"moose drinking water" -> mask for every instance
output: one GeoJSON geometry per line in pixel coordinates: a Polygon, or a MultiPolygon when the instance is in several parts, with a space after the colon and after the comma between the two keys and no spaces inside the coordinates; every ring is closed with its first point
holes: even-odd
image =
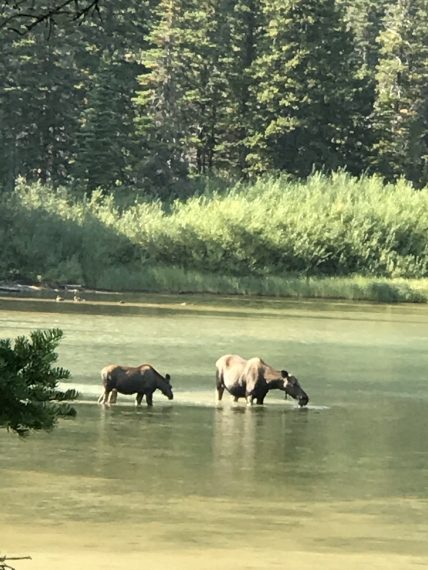
{"type": "Polygon", "coordinates": [[[224,355],[216,361],[216,380],[217,400],[221,400],[225,389],[233,396],[235,401],[242,397],[246,398],[248,404],[252,405],[254,398],[258,404],[263,404],[266,394],[273,389],[278,389],[282,390],[295,399],[297,399],[300,406],[304,406],[309,402],[309,397],[301,387],[296,377],[292,376],[285,370],[278,371],[267,364],[260,358],[256,357],[246,360],[237,355],[224,355]]]}
{"type": "Polygon", "coordinates": [[[131,367],[115,365],[111,365],[104,367],[101,371],[101,376],[104,388],[104,391],[97,402],[105,404],[112,404],[116,402],[117,397],[117,393],[129,395],[137,393],[136,404],[140,406],[145,395],[147,406],[153,406],[153,392],[158,389],[170,400],[174,399],[169,374],[163,376],[159,373],[149,364],[143,364],[136,367],[131,367]]]}

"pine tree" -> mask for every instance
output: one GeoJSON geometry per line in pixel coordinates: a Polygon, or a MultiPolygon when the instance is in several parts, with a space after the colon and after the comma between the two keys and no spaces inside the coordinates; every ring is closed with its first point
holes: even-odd
{"type": "Polygon", "coordinates": [[[219,29],[221,25],[220,10],[221,2],[217,0],[205,0],[201,3],[194,0],[161,0],[159,7],[159,20],[151,34],[152,49],[145,54],[143,59],[148,71],[140,77],[140,88],[136,101],[140,107],[139,130],[146,156],[142,163],[144,174],[161,185],[168,184],[189,173],[205,174],[214,167],[219,112],[224,103],[224,80],[220,71],[219,29]]]}
{"type": "Polygon", "coordinates": [[[69,371],[62,368],[53,366],[57,359],[56,349],[63,335],[62,331],[58,329],[45,330],[37,330],[32,332],[29,337],[22,336],[15,339],[0,339],[0,427],[10,428],[21,435],[26,433],[31,429],[51,429],[55,424],[59,415],[75,415],[76,411],[67,404],[57,404],[58,401],[66,399],[71,400],[77,398],[77,392],[73,390],[63,391],[58,390],[58,382],[71,376],[69,371]]]}
{"type": "Polygon", "coordinates": [[[48,37],[44,27],[38,27],[23,37],[12,34],[2,34],[2,57],[0,61],[0,72],[2,79],[0,87],[0,185],[13,189],[15,178],[20,175],[29,180],[42,180],[56,185],[72,183],[76,173],[87,182],[86,173],[98,168],[98,157],[89,155],[89,138],[97,135],[86,129],[89,123],[94,132],[103,120],[103,116],[96,118],[97,113],[107,113],[112,131],[108,143],[112,142],[114,159],[112,165],[104,179],[111,187],[117,181],[126,183],[133,179],[132,173],[138,148],[134,134],[134,107],[132,100],[137,84],[136,79],[142,68],[138,61],[139,53],[145,46],[153,0],[118,0],[103,6],[101,19],[96,17],[85,19],[79,27],[72,23],[53,29],[48,37]],[[110,87],[114,96],[109,100],[106,93],[110,87]],[[99,108],[101,99],[108,105],[104,109],[99,108]],[[82,157],[82,167],[76,163],[82,157]],[[116,150],[120,139],[121,151],[116,150]]]}
{"type": "Polygon", "coordinates": [[[226,0],[222,3],[219,13],[219,21],[217,43],[217,49],[219,53],[219,69],[222,79],[222,85],[223,97],[217,113],[216,144],[215,150],[217,168],[225,171],[244,175],[247,169],[247,156],[249,152],[248,141],[252,123],[252,94],[253,78],[251,72],[256,58],[260,24],[260,0],[226,0]]]}
{"type": "Polygon", "coordinates": [[[273,169],[284,170],[300,176],[306,176],[314,169],[334,170],[340,167],[348,167],[353,173],[361,168],[361,126],[365,119],[359,108],[362,86],[357,78],[352,35],[347,31],[343,16],[333,0],[265,0],[263,4],[264,30],[260,52],[254,66],[256,116],[255,127],[251,141],[253,150],[249,158],[252,169],[257,172],[273,169]]]}
{"type": "Polygon", "coordinates": [[[137,77],[143,69],[139,62],[140,52],[146,48],[147,35],[151,20],[151,0],[118,0],[104,5],[101,22],[86,21],[82,29],[85,50],[79,53],[79,65],[84,71],[87,78],[85,85],[86,97],[85,106],[79,117],[81,127],[77,139],[75,163],[72,168],[73,175],[81,186],[90,191],[99,186],[105,191],[117,187],[133,184],[136,180],[135,167],[139,150],[135,130],[135,120],[136,110],[133,99],[137,86],[137,77]]]}
{"type": "Polygon", "coordinates": [[[133,77],[128,77],[129,65],[106,54],[94,79],[94,84],[87,97],[87,106],[81,116],[82,126],[77,138],[78,145],[74,175],[83,186],[90,191],[98,187],[106,191],[131,182],[134,163],[133,151],[135,143],[134,130],[134,107],[132,103],[132,91],[127,90],[133,83],[133,77]]]}
{"type": "Polygon", "coordinates": [[[349,27],[353,32],[355,39],[355,50],[365,76],[373,76],[379,59],[379,46],[377,39],[382,28],[383,20],[387,7],[390,3],[390,0],[338,0],[338,5],[343,6],[345,18],[349,27]]]}
{"type": "Polygon", "coordinates": [[[403,175],[420,187],[428,183],[428,6],[427,0],[397,0],[390,8],[385,17],[383,30],[379,37],[381,55],[376,74],[377,86],[377,96],[374,113],[374,124],[377,140],[374,146],[373,164],[383,175],[392,180],[403,175]]]}
{"type": "Polygon", "coordinates": [[[30,180],[39,179],[56,183],[64,182],[67,178],[67,170],[78,124],[78,115],[76,111],[81,105],[81,96],[79,90],[73,87],[80,82],[80,72],[76,68],[73,56],[75,38],[69,38],[67,44],[63,30],[48,39],[38,31],[23,38],[6,38],[4,44],[4,56],[1,63],[2,85],[0,89],[2,122],[0,149],[3,158],[0,170],[1,181],[8,187],[12,188],[16,177],[20,175],[30,180]]]}

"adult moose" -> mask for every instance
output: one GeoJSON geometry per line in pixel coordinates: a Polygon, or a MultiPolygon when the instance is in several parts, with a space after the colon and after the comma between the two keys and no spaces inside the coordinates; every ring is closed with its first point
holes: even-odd
{"type": "Polygon", "coordinates": [[[285,370],[278,371],[257,357],[246,360],[237,355],[224,355],[216,361],[216,380],[217,400],[221,401],[225,388],[233,396],[235,401],[242,397],[246,398],[248,404],[252,405],[254,398],[258,404],[263,404],[266,394],[273,389],[279,389],[284,391],[293,398],[298,400],[299,406],[304,406],[309,402],[309,397],[301,387],[296,377],[292,376],[285,370]]]}
{"type": "Polygon", "coordinates": [[[140,406],[145,395],[147,406],[153,406],[153,392],[158,389],[170,400],[174,399],[169,374],[163,376],[156,371],[150,364],[143,364],[136,367],[131,367],[115,365],[108,365],[101,370],[101,378],[104,386],[104,390],[97,403],[110,404],[116,403],[117,393],[129,395],[136,393],[136,404],[140,406]]]}

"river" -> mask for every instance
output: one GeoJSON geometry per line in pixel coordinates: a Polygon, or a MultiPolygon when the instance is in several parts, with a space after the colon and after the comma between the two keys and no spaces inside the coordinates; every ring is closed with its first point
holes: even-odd
{"type": "Polygon", "coordinates": [[[14,337],[37,328],[61,327],[66,334],[59,348],[59,364],[72,370],[69,385],[78,389],[77,418],[62,420],[52,433],[34,433],[24,439],[0,430],[0,555],[31,555],[33,559],[13,562],[16,570],[187,569],[266,569],[287,568],[298,570],[406,569],[428,567],[428,387],[428,306],[203,297],[127,295],[120,304],[117,296],[99,295],[78,303],[42,299],[0,298],[0,337],[14,337]],[[280,393],[269,394],[263,407],[232,403],[226,392],[220,405],[214,399],[214,362],[224,353],[236,353],[246,357],[258,355],[277,368],[285,368],[297,376],[310,397],[309,407],[301,409],[280,393]],[[108,409],[95,403],[101,391],[99,369],[111,362],[129,365],[148,362],[172,377],[175,399],[171,402],[156,391],[153,408],[135,408],[132,397],[120,396],[116,406],[108,409]]]}

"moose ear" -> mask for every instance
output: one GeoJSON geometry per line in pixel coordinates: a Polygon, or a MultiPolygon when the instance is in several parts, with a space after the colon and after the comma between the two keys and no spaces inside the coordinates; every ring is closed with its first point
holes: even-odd
{"type": "Polygon", "coordinates": [[[283,378],[287,378],[289,377],[289,373],[285,370],[281,370],[281,375],[283,378]]]}
{"type": "Polygon", "coordinates": [[[165,375],[165,379],[169,381],[171,378],[169,374],[168,373],[165,375]]]}

